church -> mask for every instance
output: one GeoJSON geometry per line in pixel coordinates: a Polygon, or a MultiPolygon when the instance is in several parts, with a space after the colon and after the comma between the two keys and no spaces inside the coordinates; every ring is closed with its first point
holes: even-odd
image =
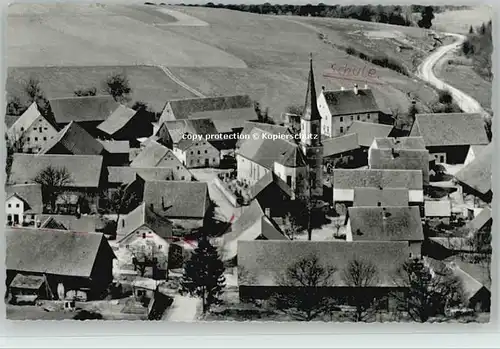
{"type": "Polygon", "coordinates": [[[310,60],[309,74],[304,106],[300,122],[300,132],[298,137],[280,137],[283,127],[265,124],[261,127],[256,124],[250,133],[250,137],[241,143],[236,152],[237,168],[237,179],[251,186],[256,185],[261,179],[270,174],[277,177],[290,188],[294,195],[303,195],[323,198],[323,147],[321,139],[321,116],[318,109],[312,58],[310,60]],[[273,134],[279,136],[273,138],[273,134]]]}

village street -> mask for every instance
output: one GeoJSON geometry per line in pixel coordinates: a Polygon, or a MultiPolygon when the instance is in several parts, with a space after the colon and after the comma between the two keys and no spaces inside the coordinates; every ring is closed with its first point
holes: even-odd
{"type": "Polygon", "coordinates": [[[192,322],[196,320],[201,310],[201,299],[188,296],[176,295],[172,304],[164,314],[162,320],[166,321],[183,322],[192,322]]]}

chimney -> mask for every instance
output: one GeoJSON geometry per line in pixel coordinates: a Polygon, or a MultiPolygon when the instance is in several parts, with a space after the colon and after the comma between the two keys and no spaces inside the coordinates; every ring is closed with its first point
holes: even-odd
{"type": "Polygon", "coordinates": [[[366,83],[364,86],[364,89],[368,89],[368,85],[366,83]]]}
{"type": "Polygon", "coordinates": [[[356,84],[354,84],[354,88],[353,91],[354,89],[354,94],[358,95],[358,85],[356,84]]]}
{"type": "Polygon", "coordinates": [[[345,90],[343,86],[341,86],[341,91],[344,91],[345,90]]]}
{"type": "Polygon", "coordinates": [[[326,87],[325,89],[325,86],[323,86],[321,87],[322,91],[325,91],[326,87]]]}

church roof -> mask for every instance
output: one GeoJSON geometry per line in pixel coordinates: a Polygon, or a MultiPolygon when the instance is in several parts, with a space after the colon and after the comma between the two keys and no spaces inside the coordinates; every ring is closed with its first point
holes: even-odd
{"type": "Polygon", "coordinates": [[[321,118],[318,108],[317,104],[317,100],[315,86],[313,67],[312,62],[312,57],[310,60],[310,65],[308,81],[306,96],[304,108],[302,116],[303,120],[320,120],[321,118]]]}

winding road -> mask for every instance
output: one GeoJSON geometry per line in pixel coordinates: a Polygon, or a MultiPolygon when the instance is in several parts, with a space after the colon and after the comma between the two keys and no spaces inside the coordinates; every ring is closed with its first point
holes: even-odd
{"type": "Polygon", "coordinates": [[[460,108],[467,113],[478,113],[486,117],[491,117],[481,106],[475,99],[458,89],[441,80],[435,75],[434,70],[436,66],[447,54],[459,49],[466,39],[466,36],[460,34],[450,33],[444,33],[444,35],[455,37],[456,41],[451,44],[439,47],[421,63],[417,69],[417,76],[437,88],[443,90],[448,90],[460,108]]]}

